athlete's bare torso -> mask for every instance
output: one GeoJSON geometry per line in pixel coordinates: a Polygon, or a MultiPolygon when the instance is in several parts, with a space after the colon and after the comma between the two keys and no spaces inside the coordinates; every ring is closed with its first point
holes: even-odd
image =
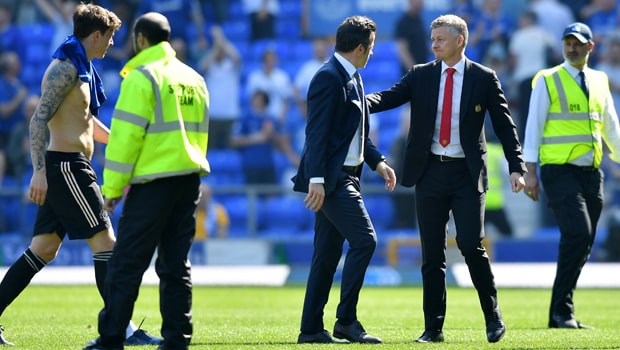
{"type": "Polygon", "coordinates": [[[90,94],[89,83],[79,80],[75,68],[71,69],[72,65],[71,61],[64,61],[54,60],[48,68],[43,79],[42,90],[44,92],[48,83],[48,74],[54,69],[54,65],[64,65],[63,70],[70,74],[72,69],[75,76],[71,79],[68,77],[66,83],[73,85],[68,89],[68,93],[60,103],[56,111],[48,123],[50,135],[48,150],[64,152],[82,152],[89,160],[92,156],[94,148],[93,129],[93,117],[89,110],[90,100],[90,94]]]}

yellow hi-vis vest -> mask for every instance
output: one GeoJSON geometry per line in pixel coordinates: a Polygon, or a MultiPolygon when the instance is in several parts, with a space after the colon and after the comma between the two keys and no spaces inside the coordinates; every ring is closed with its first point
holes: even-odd
{"type": "Polygon", "coordinates": [[[209,96],[205,82],[202,76],[176,58],[176,54],[168,42],[162,42],[140,52],[126,64],[121,73],[124,78],[112,118],[109,141],[105,154],[104,178],[102,192],[107,198],[117,198],[122,196],[124,188],[129,184],[143,183],[156,179],[195,173],[206,175],[210,170],[206,157],[208,137],[208,119],[209,96]]]}
{"type": "Polygon", "coordinates": [[[534,79],[535,81],[541,73],[544,77],[551,102],[544,129],[539,155],[541,165],[550,164],[566,164],[592,151],[595,160],[593,166],[598,168],[601,162],[603,153],[601,132],[602,126],[602,114],[604,110],[605,97],[609,94],[609,85],[607,75],[601,71],[588,70],[589,94],[589,100],[577,82],[568,71],[560,66],[540,71],[534,79]]]}
{"type": "Polygon", "coordinates": [[[504,197],[503,193],[504,189],[504,168],[501,163],[505,161],[502,145],[498,143],[487,142],[487,160],[488,186],[489,188],[486,193],[486,209],[493,210],[497,210],[503,208],[504,204],[504,197]]]}

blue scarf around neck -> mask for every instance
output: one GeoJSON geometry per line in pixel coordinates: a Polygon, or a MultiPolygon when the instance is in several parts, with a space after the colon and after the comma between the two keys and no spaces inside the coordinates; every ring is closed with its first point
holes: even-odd
{"type": "Polygon", "coordinates": [[[57,49],[53,55],[53,58],[64,60],[68,58],[72,61],[77,70],[78,75],[81,81],[85,82],[89,82],[90,88],[90,95],[91,99],[90,104],[90,110],[94,117],[98,117],[98,112],[101,106],[106,100],[103,83],[95,68],[87,57],[83,46],[79,40],[73,35],[69,35],[57,49]]]}

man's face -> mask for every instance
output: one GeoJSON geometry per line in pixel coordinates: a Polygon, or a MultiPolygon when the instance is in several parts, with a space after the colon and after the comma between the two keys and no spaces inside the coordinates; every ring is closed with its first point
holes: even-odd
{"type": "Polygon", "coordinates": [[[437,60],[450,61],[456,57],[457,57],[462,48],[463,37],[450,31],[448,26],[444,26],[433,29],[431,33],[432,46],[432,50],[437,60]]]}
{"type": "Polygon", "coordinates": [[[96,56],[98,58],[103,58],[107,52],[108,48],[114,44],[113,37],[115,33],[115,29],[109,29],[102,35],[98,36],[97,42],[96,45],[97,49],[96,56]]]}
{"type": "Polygon", "coordinates": [[[572,65],[582,65],[587,63],[588,57],[592,49],[593,45],[592,43],[582,43],[576,38],[572,35],[568,35],[562,40],[563,55],[566,61],[572,65]]]}
{"type": "Polygon", "coordinates": [[[375,32],[371,32],[370,37],[368,48],[364,48],[362,45],[362,52],[358,57],[355,63],[356,68],[364,68],[367,64],[370,57],[373,53],[374,44],[376,36],[375,32]]]}

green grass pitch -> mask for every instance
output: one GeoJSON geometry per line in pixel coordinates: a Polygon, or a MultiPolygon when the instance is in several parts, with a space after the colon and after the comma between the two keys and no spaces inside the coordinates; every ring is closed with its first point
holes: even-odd
{"type": "MultiPolygon", "coordinates": [[[[499,289],[499,298],[508,330],[505,338],[497,344],[487,344],[482,313],[474,289],[455,288],[448,289],[448,308],[444,331],[446,341],[441,344],[417,344],[412,341],[423,332],[422,296],[421,287],[364,287],[360,298],[358,316],[368,332],[383,338],[384,344],[376,346],[382,349],[613,349],[620,349],[620,289],[578,289],[575,296],[577,318],[585,324],[596,326],[595,330],[560,330],[546,328],[550,289],[499,289]]],[[[342,344],[324,345],[296,345],[304,291],[304,286],[279,287],[195,287],[193,302],[194,335],[190,349],[348,349],[367,349],[373,345],[342,344]]],[[[16,345],[15,349],[81,349],[85,343],[97,336],[96,327],[97,314],[102,305],[94,286],[50,286],[32,285],[5,311],[0,320],[5,327],[5,336],[16,345]]],[[[134,313],[134,320],[137,324],[145,317],[143,328],[153,334],[158,335],[161,320],[158,309],[158,288],[151,286],[143,286],[134,313]]],[[[339,289],[335,286],[325,311],[325,327],[332,332],[339,289]]],[[[142,346],[133,349],[155,349],[155,347],[142,346]]]]}

